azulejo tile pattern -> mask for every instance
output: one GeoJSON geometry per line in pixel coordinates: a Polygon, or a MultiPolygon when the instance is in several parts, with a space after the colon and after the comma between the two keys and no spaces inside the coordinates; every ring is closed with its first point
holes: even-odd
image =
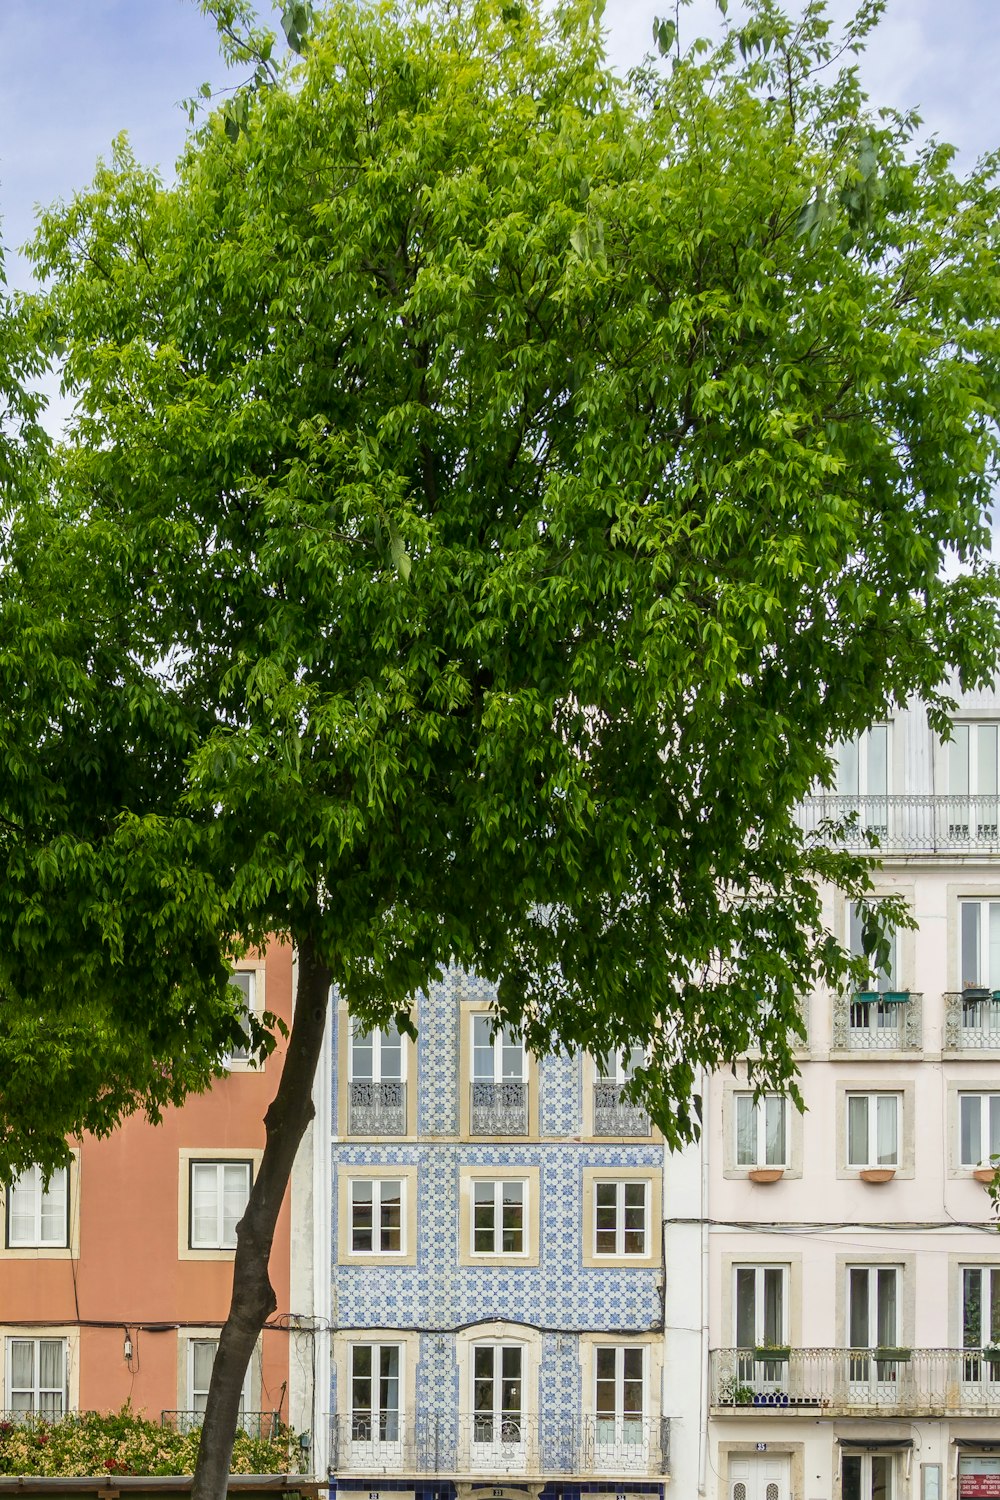
{"type": "Polygon", "coordinates": [[[493,1000],[494,988],[475,976],[454,969],[419,1000],[417,1065],[418,1139],[379,1142],[342,1140],[333,1143],[332,1244],[338,1246],[336,1174],[358,1167],[417,1167],[416,1265],[333,1265],[333,1306],[343,1338],[364,1337],[381,1329],[419,1331],[415,1394],[417,1412],[435,1415],[435,1437],[444,1451],[455,1444],[459,1400],[456,1335],[461,1329],[500,1320],[541,1331],[540,1383],[543,1445],[557,1435],[545,1427],[580,1415],[582,1399],[579,1333],[639,1333],[656,1329],[661,1309],[661,1271],[647,1268],[587,1267],[583,1264],[583,1168],[647,1167],[660,1171],[663,1149],[651,1140],[607,1144],[579,1140],[583,1126],[579,1058],[546,1058],[539,1067],[539,1122],[543,1140],[510,1142],[459,1140],[459,1028],[468,1003],[493,1000]],[[538,1168],[540,1180],[540,1241],[538,1266],[472,1266],[459,1264],[459,1188],[461,1167],[538,1168]]]}

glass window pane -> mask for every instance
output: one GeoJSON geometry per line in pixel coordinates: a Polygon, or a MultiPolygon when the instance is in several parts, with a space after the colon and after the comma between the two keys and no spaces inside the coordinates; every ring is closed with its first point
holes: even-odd
{"type": "Polygon", "coordinates": [[[786,1099],[782,1096],[767,1096],[765,1103],[765,1117],[766,1139],[765,1161],[767,1165],[782,1166],[786,1164],[786,1099]]]}
{"type": "Polygon", "coordinates": [[[372,1033],[361,1030],[359,1023],[355,1020],[352,1024],[351,1062],[351,1078],[361,1081],[371,1081],[374,1076],[374,1043],[372,1033]]]}
{"type": "Polygon", "coordinates": [[[979,1348],[982,1344],[982,1271],[977,1268],[966,1268],[963,1272],[962,1292],[963,1296],[963,1348],[979,1348]]]}
{"type": "Polygon", "coordinates": [[[756,1322],[756,1271],[748,1266],[736,1269],[736,1322],[735,1333],[737,1348],[752,1348],[757,1343],[756,1322]]]}
{"type": "Polygon", "coordinates": [[[960,982],[961,987],[978,986],[980,982],[980,907],[978,902],[967,901],[961,903],[961,950],[962,970],[960,982]]]}
{"type": "Polygon", "coordinates": [[[402,1040],[397,1027],[393,1024],[380,1034],[379,1058],[379,1073],[381,1081],[399,1081],[402,1076],[402,1040]]]}
{"type": "MultiPolygon", "coordinates": [[[[997,792],[997,725],[979,725],[977,729],[977,796],[995,796],[997,792]]],[[[980,821],[989,823],[992,819],[983,817],[980,821]]]]}
{"type": "Polygon", "coordinates": [[[511,1029],[505,1027],[501,1034],[501,1048],[502,1078],[506,1080],[523,1081],[523,1074],[524,1053],[520,1038],[515,1036],[511,1029]]]}
{"type": "Polygon", "coordinates": [[[895,1269],[880,1268],[877,1273],[877,1338],[879,1347],[895,1347],[898,1339],[897,1299],[897,1278],[895,1269]]]}
{"type": "Polygon", "coordinates": [[[488,1015],[475,1015],[473,1019],[473,1078],[482,1081],[493,1081],[495,1067],[491,1020],[488,1015]]]}
{"type": "Polygon", "coordinates": [[[987,972],[984,981],[989,988],[1000,988],[1000,902],[990,902],[988,906],[989,934],[989,946],[987,972]]]}
{"type": "Polygon", "coordinates": [[[784,1273],[780,1267],[769,1267],[764,1269],[764,1318],[763,1335],[765,1344],[780,1345],[784,1338],[784,1322],[783,1301],[784,1273]]]}
{"type": "Polygon", "coordinates": [[[898,1098],[892,1095],[886,1095],[877,1097],[877,1139],[878,1151],[877,1160],[879,1166],[896,1165],[898,1161],[898,1098]]]}
{"type": "Polygon", "coordinates": [[[852,1268],[849,1273],[849,1341],[852,1348],[870,1348],[869,1335],[869,1271],[865,1268],[852,1268]]]}
{"type": "Polygon", "coordinates": [[[983,1341],[995,1347],[1000,1347],[1000,1269],[992,1268],[984,1279],[984,1284],[989,1286],[989,1301],[988,1316],[983,1319],[984,1331],[989,1337],[983,1341]]]}
{"type": "Polygon", "coordinates": [[[981,1135],[981,1098],[977,1095],[961,1095],[960,1100],[960,1130],[961,1164],[975,1166],[980,1162],[982,1156],[981,1135]]]}
{"type": "Polygon", "coordinates": [[[868,1126],[869,1106],[868,1095],[849,1095],[848,1100],[848,1165],[866,1166],[869,1161],[868,1126]]]}
{"type": "Polygon", "coordinates": [[[840,795],[848,797],[857,797],[860,791],[859,778],[859,748],[857,739],[843,742],[839,748],[837,785],[840,795]]]}
{"type": "Polygon", "coordinates": [[[401,1208],[402,1186],[401,1181],[386,1181],[381,1183],[380,1199],[381,1251],[385,1253],[399,1252],[401,1248],[401,1208]]]}
{"type": "Polygon", "coordinates": [[[888,788],[888,726],[878,725],[867,730],[867,795],[872,796],[884,796],[888,788]]]}
{"type": "Polygon", "coordinates": [[[842,1500],[862,1500],[861,1479],[861,1456],[856,1454],[843,1454],[842,1459],[842,1500]]]}
{"type": "Polygon", "coordinates": [[[953,728],[952,737],[948,743],[948,774],[949,794],[954,797],[966,797],[969,791],[969,725],[955,724],[953,728]]]}
{"type": "Polygon", "coordinates": [[[753,1096],[749,1094],[737,1094],[736,1099],[736,1161],[739,1166],[756,1166],[756,1122],[757,1116],[753,1096]]]}

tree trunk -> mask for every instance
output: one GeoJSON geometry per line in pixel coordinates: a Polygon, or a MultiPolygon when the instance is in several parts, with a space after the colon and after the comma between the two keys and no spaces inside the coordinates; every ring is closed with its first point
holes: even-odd
{"type": "Polygon", "coordinates": [[[314,1113],[312,1086],[323,1042],[331,979],[329,969],[318,960],[310,939],[298,944],[298,977],[293,1022],[278,1089],[265,1117],[266,1144],[244,1215],[238,1227],[230,1313],[221,1334],[210,1383],[192,1491],[192,1500],[225,1500],[244,1377],[257,1340],[267,1318],[276,1310],[276,1300],[267,1269],[277,1217],[287,1188],[296,1152],[314,1113]]]}

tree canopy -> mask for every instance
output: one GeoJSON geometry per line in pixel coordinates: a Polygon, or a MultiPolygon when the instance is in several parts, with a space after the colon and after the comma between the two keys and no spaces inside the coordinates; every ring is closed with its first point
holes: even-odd
{"type": "MultiPolygon", "coordinates": [[[[996,587],[984,560],[998,452],[997,160],[958,176],[947,146],[916,143],[917,120],[869,106],[853,66],[868,20],[835,37],[819,3],[790,20],[772,0],[754,0],[718,43],[682,50],[671,23],[657,27],[662,57],[623,80],[606,65],[596,0],[329,3],[311,20],[295,5],[287,35],[302,55],[277,65],[260,37],[234,42],[240,6],[214,5],[234,50],[258,61],[254,84],[195,128],[169,187],[118,143],[89,188],[43,215],[32,254],[48,288],[29,305],[35,337],[59,356],[77,412],[42,486],[8,499],[0,583],[0,834],[8,875],[0,893],[0,1166],[58,1160],[64,1136],[205,1086],[239,1023],[225,974],[238,945],[290,934],[302,958],[289,1065],[305,1098],[330,982],[369,1023],[407,1016],[415,996],[451,963],[498,981],[501,1011],[535,1050],[647,1048],[637,1086],[672,1145],[691,1135],[696,1072],[759,1051],[758,1078],[787,1085],[803,993],[846,977],[848,956],[824,926],[818,882],[864,895],[868,863],[801,832],[794,808],[831,770],[831,748],[915,693],[942,719],[950,673],[971,684],[992,674],[997,654],[996,587]]],[[[271,1123],[298,1139],[307,1117],[287,1097],[271,1123]]]]}

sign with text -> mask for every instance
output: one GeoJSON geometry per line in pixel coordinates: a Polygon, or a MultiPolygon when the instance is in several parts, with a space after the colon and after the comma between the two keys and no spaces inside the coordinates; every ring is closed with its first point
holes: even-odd
{"type": "Polygon", "coordinates": [[[1000,1500],[1000,1457],[968,1456],[960,1459],[959,1468],[959,1500],[1000,1500]]]}

